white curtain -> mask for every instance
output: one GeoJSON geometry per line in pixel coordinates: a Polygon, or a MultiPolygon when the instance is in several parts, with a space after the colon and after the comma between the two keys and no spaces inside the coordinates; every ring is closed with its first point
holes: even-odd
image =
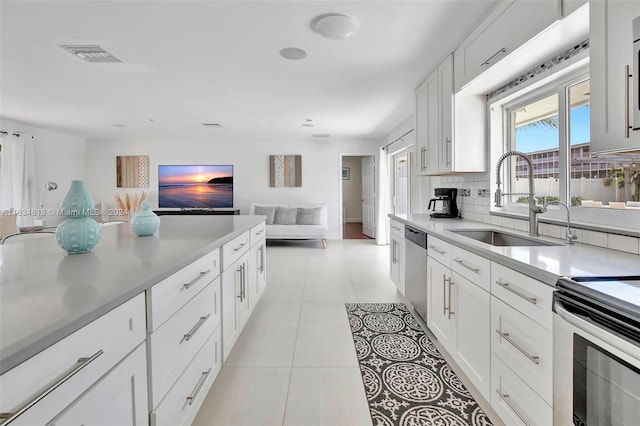
{"type": "Polygon", "coordinates": [[[0,167],[0,210],[14,209],[18,214],[17,222],[18,226],[32,226],[35,215],[28,214],[29,210],[38,208],[37,201],[37,192],[34,147],[33,137],[23,134],[2,134],[2,163],[0,167]]]}
{"type": "Polygon", "coordinates": [[[379,245],[385,245],[389,243],[388,230],[389,221],[388,217],[389,209],[389,183],[388,160],[388,156],[387,149],[382,146],[379,150],[379,164],[378,183],[377,188],[379,188],[377,200],[377,206],[376,210],[378,211],[376,229],[376,243],[379,245]]]}

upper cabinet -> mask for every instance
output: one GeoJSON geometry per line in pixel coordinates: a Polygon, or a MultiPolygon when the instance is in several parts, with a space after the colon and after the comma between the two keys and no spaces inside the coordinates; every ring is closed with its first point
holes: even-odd
{"type": "Polygon", "coordinates": [[[503,0],[491,11],[454,52],[455,64],[454,85],[456,94],[467,84],[560,18],[564,4],[568,12],[576,9],[585,1],[571,0],[566,0],[560,3],[556,0],[529,1],[525,0],[503,0]]]}
{"type": "Polygon", "coordinates": [[[599,0],[590,2],[590,67],[591,89],[591,152],[614,152],[640,149],[640,131],[633,131],[628,127],[632,124],[631,109],[631,100],[632,82],[629,76],[633,60],[633,51],[632,20],[640,15],[640,2],[636,0],[599,0]]]}
{"type": "Polygon", "coordinates": [[[454,65],[453,55],[449,55],[438,67],[416,90],[416,175],[438,175],[457,172],[480,172],[486,170],[485,116],[485,101],[482,96],[462,95],[454,95],[453,87],[454,65]]]}

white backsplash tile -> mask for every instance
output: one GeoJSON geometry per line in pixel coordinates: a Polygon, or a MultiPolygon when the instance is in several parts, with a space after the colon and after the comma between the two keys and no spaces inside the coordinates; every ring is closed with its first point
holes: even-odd
{"type": "Polygon", "coordinates": [[[607,248],[608,234],[600,232],[585,230],[583,230],[583,243],[602,247],[607,248]]]}
{"type": "Polygon", "coordinates": [[[609,234],[607,247],[611,249],[618,250],[626,252],[635,254],[639,254],[639,245],[638,238],[618,235],[613,234],[609,234]]]}

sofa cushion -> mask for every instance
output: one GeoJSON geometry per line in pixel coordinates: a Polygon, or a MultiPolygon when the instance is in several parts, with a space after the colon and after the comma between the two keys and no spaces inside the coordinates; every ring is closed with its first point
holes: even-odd
{"type": "Polygon", "coordinates": [[[276,207],[274,206],[264,206],[256,205],[254,208],[254,214],[257,215],[264,215],[267,217],[266,221],[266,225],[272,225],[274,222],[276,207]]]}
{"type": "Polygon", "coordinates": [[[315,207],[313,208],[299,208],[298,210],[296,223],[300,225],[317,225],[321,224],[320,218],[322,207],[315,207]]]}
{"type": "Polygon", "coordinates": [[[274,224],[281,225],[296,225],[296,223],[298,212],[298,208],[277,207],[275,211],[274,224]]]}

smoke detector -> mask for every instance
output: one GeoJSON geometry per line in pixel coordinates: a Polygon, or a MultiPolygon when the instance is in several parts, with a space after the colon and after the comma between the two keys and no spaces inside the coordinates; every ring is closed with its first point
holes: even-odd
{"type": "Polygon", "coordinates": [[[124,62],[105,49],[98,45],[61,45],[61,47],[77,57],[89,63],[121,63],[124,62]]]}

